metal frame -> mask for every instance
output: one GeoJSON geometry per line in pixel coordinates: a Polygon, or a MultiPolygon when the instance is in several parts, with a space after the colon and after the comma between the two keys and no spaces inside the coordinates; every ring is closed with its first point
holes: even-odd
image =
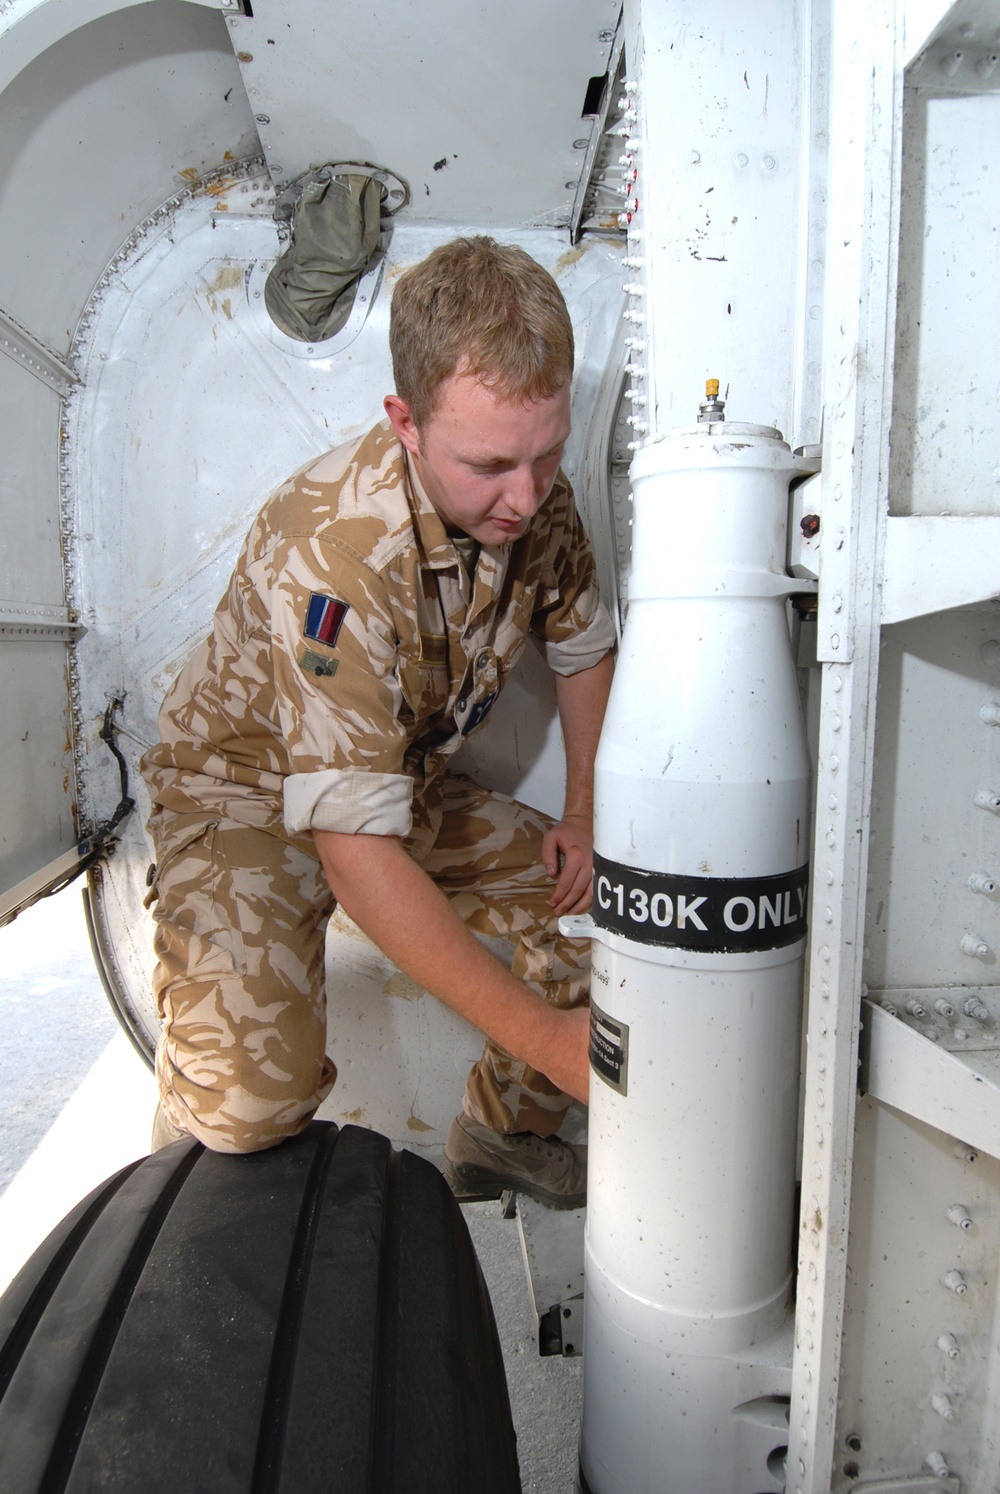
{"type": "Polygon", "coordinates": [[[0,350],[62,397],[66,397],[78,382],[78,376],[72,366],[37,339],[4,309],[0,306],[0,350]]]}
{"type": "Polygon", "coordinates": [[[835,1450],[838,1382],[846,1279],[857,1079],[869,814],[873,764],[881,589],[888,495],[888,433],[890,416],[902,106],[896,19],[891,3],[875,0],[867,9],[864,50],[857,45],[858,16],[846,3],[834,7],[832,65],[836,83],[832,104],[826,327],[823,492],[824,541],[818,622],[818,656],[823,666],[814,840],[802,1167],[802,1201],[787,1489],[790,1494],[829,1494],[835,1450]]]}

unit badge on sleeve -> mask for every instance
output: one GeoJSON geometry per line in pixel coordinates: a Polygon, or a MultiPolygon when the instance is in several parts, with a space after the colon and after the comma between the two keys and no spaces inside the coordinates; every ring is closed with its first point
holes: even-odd
{"type": "Polygon", "coordinates": [[[310,597],[304,629],[304,636],[330,647],[334,647],[342,624],[349,609],[349,604],[332,597],[313,592],[310,597]]]}

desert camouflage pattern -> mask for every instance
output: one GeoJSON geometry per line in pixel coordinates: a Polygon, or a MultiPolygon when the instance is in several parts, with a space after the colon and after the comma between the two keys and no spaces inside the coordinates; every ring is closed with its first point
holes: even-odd
{"type": "MultiPolygon", "coordinates": [[[[155,889],[156,998],[163,1026],[155,1060],[163,1114],[171,1126],[217,1151],[242,1152],[267,1148],[302,1129],[334,1085],[338,996],[324,987],[324,930],[334,903],[318,862],[285,839],[234,821],[156,811],[152,823],[159,856],[155,889]]],[[[589,965],[588,946],[561,936],[548,902],[552,889],[541,865],[541,840],[550,823],[546,817],[457,774],[443,779],[439,833],[421,862],[473,932],[507,939],[514,945],[513,972],[546,1000],[563,1008],[586,1000],[589,965]]],[[[570,1102],[545,1076],[489,1041],[469,1077],[463,1106],[474,1119],[502,1132],[530,1130],[544,1137],[556,1132],[570,1102]]]]}
{"type": "Polygon", "coordinates": [[[155,1057],[161,1110],[169,1124],[217,1151],[240,1152],[264,1149],[303,1129],[332,1087],[337,1073],[327,1056],[324,981],[325,930],[333,899],[318,861],[284,839],[232,820],[211,821],[202,816],[154,812],[151,824],[157,855],[154,913],[154,993],[162,1026],[155,1057]]]}
{"type": "MultiPolygon", "coordinates": [[[[155,987],[164,1025],[156,1059],[165,1118],[219,1150],[246,1150],[273,1144],[302,1127],[334,1083],[335,1070],[324,1049],[323,936],[333,901],[315,854],[311,830],[397,835],[451,898],[474,931],[516,935],[515,973],[559,1006],[582,1000],[587,979],[577,951],[555,931],[539,853],[545,818],[467,783],[460,804],[447,765],[467,735],[481,725],[531,635],[557,673],[571,674],[597,663],[614,643],[614,625],[599,600],[593,558],[562,473],[523,539],[462,556],[453,544],[386,420],[361,439],[311,462],[272,495],[250,532],[210,633],[169,691],[160,715],[161,742],[142,761],[154,808],[151,825],[157,855],[155,987]],[[318,598],[336,620],[323,641],[308,620],[318,598]]],[[[543,1077],[489,1045],[470,1079],[465,1104],[471,1116],[498,1129],[553,1133],[568,1103],[543,1077]]]]}
{"type": "Polygon", "coordinates": [[[418,481],[387,420],[356,443],[332,451],[290,479],[264,506],[249,535],[210,633],[169,691],[160,715],[161,744],[146,754],[142,766],[154,803],[179,813],[211,813],[296,838],[305,850],[310,829],[397,834],[414,850],[431,845],[437,832],[442,774],[466,735],[481,725],[530,636],[536,637],[554,671],[568,675],[594,664],[615,644],[613,624],[599,599],[592,553],[574,507],[571,488],[561,474],[526,536],[510,544],[481,547],[472,578],[418,481]],[[305,636],[311,597],[327,597],[347,608],[333,645],[305,636]]]}

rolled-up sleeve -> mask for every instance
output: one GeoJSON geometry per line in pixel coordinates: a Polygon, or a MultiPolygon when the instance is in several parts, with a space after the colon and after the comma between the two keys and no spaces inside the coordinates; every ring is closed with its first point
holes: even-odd
{"type": "Polygon", "coordinates": [[[266,581],[256,577],[259,591],[267,596],[270,609],[270,669],[274,683],[276,723],[286,759],[278,768],[283,774],[283,821],[290,835],[313,829],[406,836],[411,826],[412,780],[402,771],[407,742],[397,670],[398,641],[395,621],[379,580],[353,554],[340,552],[335,544],[308,539],[285,541],[259,564],[267,569],[266,581]]]}
{"type": "Polygon", "coordinates": [[[550,540],[531,624],[531,632],[542,646],[549,666],[558,674],[570,675],[592,667],[616,644],[614,623],[600,599],[595,562],[586,532],[576,511],[571,488],[564,480],[552,497],[550,516],[550,540]]]}
{"type": "Polygon", "coordinates": [[[616,645],[616,635],[613,620],[602,602],[598,599],[597,608],[590,622],[582,631],[564,639],[545,640],[544,647],[547,663],[554,672],[563,675],[570,675],[594,666],[616,645]]]}
{"type": "Polygon", "coordinates": [[[404,775],[380,773],[353,769],[332,769],[290,776],[283,781],[285,830],[293,834],[312,829],[406,837],[411,829],[412,780],[404,775]]]}

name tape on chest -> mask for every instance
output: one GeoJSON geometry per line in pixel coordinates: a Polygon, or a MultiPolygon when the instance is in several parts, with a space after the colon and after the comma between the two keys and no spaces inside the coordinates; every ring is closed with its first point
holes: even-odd
{"type": "Polygon", "coordinates": [[[671,875],[641,870],[605,859],[595,852],[592,916],[598,926],[638,942],[710,953],[737,953],[780,948],[800,940],[806,933],[808,864],[776,876],[719,878],[671,875]]]}
{"type": "Polygon", "coordinates": [[[421,663],[434,666],[446,666],[448,658],[448,641],[446,635],[419,631],[419,655],[421,663]]]}

